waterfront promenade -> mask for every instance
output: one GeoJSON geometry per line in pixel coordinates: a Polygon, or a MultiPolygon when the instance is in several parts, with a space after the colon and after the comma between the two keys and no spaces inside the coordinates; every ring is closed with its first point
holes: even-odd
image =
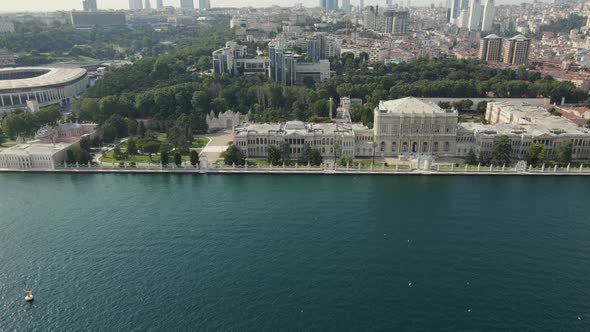
{"type": "Polygon", "coordinates": [[[419,175],[427,176],[448,175],[474,176],[481,175],[508,176],[590,176],[590,167],[550,167],[532,168],[480,166],[468,166],[456,167],[452,165],[436,165],[426,169],[417,169],[404,165],[373,167],[346,167],[340,166],[336,167],[284,166],[262,167],[243,167],[214,165],[208,168],[201,168],[189,166],[173,166],[163,167],[155,165],[124,166],[98,165],[92,167],[84,166],[58,167],[54,169],[0,169],[0,172],[9,173],[112,173],[135,174],[256,174],[302,174],[325,175],[419,175]]]}

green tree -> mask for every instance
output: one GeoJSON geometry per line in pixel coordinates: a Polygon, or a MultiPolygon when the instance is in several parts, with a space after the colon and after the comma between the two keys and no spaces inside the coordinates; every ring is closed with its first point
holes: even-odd
{"type": "Polygon", "coordinates": [[[143,121],[139,121],[138,125],[138,129],[137,131],[139,136],[144,137],[146,133],[146,129],[145,125],[143,121]]]}
{"type": "Polygon", "coordinates": [[[130,155],[136,155],[138,152],[137,144],[135,140],[136,139],[131,138],[127,140],[127,153],[130,155]]]}
{"type": "Polygon", "coordinates": [[[545,160],[545,153],[544,144],[536,143],[532,143],[527,149],[525,159],[527,163],[531,165],[536,166],[545,160]]]}
{"type": "Polygon", "coordinates": [[[571,162],[572,158],[573,149],[571,140],[567,142],[559,144],[556,148],[556,159],[559,164],[563,165],[567,165],[571,162]]]}
{"type": "Polygon", "coordinates": [[[275,146],[273,145],[269,145],[267,149],[267,161],[272,165],[279,165],[281,162],[281,150],[275,146]]]}
{"type": "Polygon", "coordinates": [[[478,113],[482,113],[482,114],[486,112],[487,108],[488,101],[482,101],[478,103],[476,109],[478,113]]]}
{"type": "Polygon", "coordinates": [[[182,157],[180,153],[179,152],[175,152],[174,155],[174,162],[176,166],[181,166],[182,162],[182,157]]]}
{"type": "Polygon", "coordinates": [[[80,150],[78,154],[78,156],[77,160],[80,165],[85,165],[89,163],[91,159],[89,153],[85,150],[80,150]]]}
{"type": "Polygon", "coordinates": [[[128,135],[130,136],[137,135],[138,133],[138,122],[134,119],[129,119],[127,120],[128,130],[128,135]]]}
{"type": "Polygon", "coordinates": [[[79,145],[83,150],[90,151],[93,145],[93,141],[89,136],[85,136],[79,141],[79,145]]]}
{"type": "Polygon", "coordinates": [[[199,164],[199,155],[196,150],[191,150],[189,155],[190,157],[190,164],[194,167],[199,164]]]}
{"type": "Polygon", "coordinates": [[[168,165],[169,161],[169,156],[167,151],[163,151],[162,153],[161,151],[161,155],[160,157],[161,163],[164,167],[168,165]]]}
{"type": "Polygon", "coordinates": [[[68,149],[66,152],[66,163],[69,165],[75,164],[76,163],[76,159],[74,151],[72,149],[68,149]]]}
{"type": "Polygon", "coordinates": [[[242,153],[239,148],[235,145],[231,144],[225,152],[224,159],[224,163],[227,165],[244,165],[245,163],[245,159],[242,153]]]}
{"type": "Polygon", "coordinates": [[[470,149],[465,159],[465,163],[469,165],[477,165],[478,163],[478,159],[473,149],[470,149]]]}
{"type": "Polygon", "coordinates": [[[322,157],[320,152],[319,149],[313,148],[310,152],[309,161],[310,165],[314,166],[318,166],[321,165],[322,161],[322,157]]]}
{"type": "Polygon", "coordinates": [[[499,166],[505,165],[509,165],[511,161],[511,157],[512,149],[511,142],[509,136],[504,135],[495,140],[492,149],[492,161],[491,159],[492,164],[499,166]]]}
{"type": "Polygon", "coordinates": [[[291,150],[290,145],[286,142],[282,142],[279,147],[281,159],[282,164],[283,163],[287,163],[289,162],[291,158],[290,159],[291,150]]]}
{"type": "Polygon", "coordinates": [[[141,143],[140,146],[142,153],[147,153],[149,157],[150,161],[151,161],[152,154],[154,154],[158,152],[161,144],[157,141],[153,140],[148,140],[146,141],[141,143]]]}

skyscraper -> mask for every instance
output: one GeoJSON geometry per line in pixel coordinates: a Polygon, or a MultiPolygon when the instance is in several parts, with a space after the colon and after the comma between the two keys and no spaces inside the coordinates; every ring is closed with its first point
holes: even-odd
{"type": "Polygon", "coordinates": [[[479,59],[485,62],[490,61],[498,62],[502,60],[501,54],[502,52],[502,38],[494,34],[492,34],[481,39],[480,44],[479,55],[479,59]]]}
{"type": "Polygon", "coordinates": [[[320,7],[325,11],[334,11],[338,10],[338,0],[320,0],[320,7]]]}
{"type": "Polygon", "coordinates": [[[151,8],[151,5],[150,0],[145,0],[145,3],[144,8],[148,10],[152,9],[151,8]]]}
{"type": "Polygon", "coordinates": [[[384,12],[385,20],[385,32],[394,35],[402,35],[408,33],[409,19],[409,12],[405,11],[395,11],[389,10],[384,12]]]}
{"type": "Polygon", "coordinates": [[[143,8],[142,0],[129,0],[129,9],[132,10],[142,10],[143,8]]]}
{"type": "Polygon", "coordinates": [[[492,31],[494,18],[495,14],[494,0],[486,0],[483,12],[482,29],[480,30],[485,31],[492,31]]]}
{"type": "Polygon", "coordinates": [[[351,9],[350,0],[342,0],[342,10],[347,13],[350,13],[351,11],[351,9]]]}
{"type": "Polygon", "coordinates": [[[211,5],[210,4],[210,0],[199,0],[199,9],[203,10],[210,9],[211,5]]]}
{"type": "Polygon", "coordinates": [[[181,9],[192,10],[194,9],[194,1],[192,0],[180,0],[180,5],[181,9]]]}
{"type": "Polygon", "coordinates": [[[163,0],[157,0],[157,10],[163,10],[164,7],[163,0]]]}
{"type": "Polygon", "coordinates": [[[503,53],[503,62],[516,65],[522,65],[528,63],[528,58],[530,50],[530,40],[522,35],[518,35],[505,41],[504,40],[503,53]]]}
{"type": "Polygon", "coordinates": [[[478,0],[471,0],[470,3],[468,27],[469,30],[478,30],[480,22],[481,22],[481,8],[480,1],[478,0]]]}
{"type": "Polygon", "coordinates": [[[86,11],[94,11],[98,10],[97,3],[97,1],[95,0],[84,0],[83,2],[82,0],[83,6],[83,10],[86,11]]]}
{"type": "Polygon", "coordinates": [[[364,10],[364,0],[360,0],[359,7],[360,5],[360,12],[363,12],[364,10]]]}
{"type": "Polygon", "coordinates": [[[448,17],[449,22],[452,23],[454,22],[454,19],[458,17],[461,9],[461,0],[451,0],[450,4],[450,8],[449,12],[448,17]]]}

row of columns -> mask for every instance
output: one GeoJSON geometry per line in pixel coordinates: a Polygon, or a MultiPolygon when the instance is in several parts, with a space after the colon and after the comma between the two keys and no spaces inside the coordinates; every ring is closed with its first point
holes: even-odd
{"type": "Polygon", "coordinates": [[[33,93],[27,92],[26,95],[26,99],[22,99],[25,94],[10,94],[0,95],[0,104],[4,107],[9,106],[13,106],[24,105],[27,100],[34,99],[30,96],[34,96],[37,101],[41,103],[58,100],[65,99],[65,94],[63,89],[52,89],[33,93]],[[5,102],[5,98],[8,98],[9,102],[5,102]],[[16,100],[19,103],[15,103],[16,100]]]}

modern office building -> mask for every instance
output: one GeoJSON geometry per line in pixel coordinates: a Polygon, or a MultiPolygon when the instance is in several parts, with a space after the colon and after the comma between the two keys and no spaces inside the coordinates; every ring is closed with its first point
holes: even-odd
{"type": "Polygon", "coordinates": [[[351,11],[351,7],[350,0],[342,0],[342,7],[341,5],[342,10],[346,13],[350,13],[351,11]]]}
{"type": "Polygon", "coordinates": [[[163,0],[157,0],[156,5],[157,10],[159,11],[164,9],[164,5],[163,0]]]}
{"type": "Polygon", "coordinates": [[[257,74],[268,75],[269,69],[269,59],[264,57],[248,58],[247,55],[247,47],[243,45],[240,45],[233,41],[231,41],[226,43],[225,47],[217,50],[212,53],[213,65],[214,72],[218,74],[244,75],[250,75],[257,74]]]}
{"type": "Polygon", "coordinates": [[[307,56],[311,61],[316,62],[322,59],[329,59],[334,57],[340,54],[340,49],[341,41],[337,39],[331,38],[324,34],[316,34],[316,35],[306,40],[306,44],[307,56]]]}
{"type": "Polygon", "coordinates": [[[149,10],[151,9],[151,4],[150,0],[145,0],[144,9],[149,10]]]}
{"type": "Polygon", "coordinates": [[[378,6],[369,6],[364,9],[363,16],[363,23],[366,28],[375,31],[384,31],[385,20],[384,17],[383,9],[378,6]]]}
{"type": "Polygon", "coordinates": [[[98,9],[96,0],[86,0],[82,1],[84,11],[97,11],[98,9]]]}
{"type": "Polygon", "coordinates": [[[182,9],[189,10],[193,10],[194,8],[194,1],[192,0],[180,0],[180,8],[182,9]]]}
{"type": "Polygon", "coordinates": [[[409,33],[409,12],[405,11],[393,11],[389,10],[384,12],[385,22],[385,32],[394,35],[403,35],[409,33]]]}
{"type": "Polygon", "coordinates": [[[459,15],[461,8],[461,0],[450,0],[450,6],[448,14],[448,22],[453,23],[454,23],[454,21],[459,15]]]}
{"type": "Polygon", "coordinates": [[[330,64],[329,60],[320,60],[316,62],[302,62],[304,63],[296,62],[295,65],[295,84],[304,84],[308,82],[322,82],[330,77],[330,64]]]}
{"type": "Polygon", "coordinates": [[[494,0],[485,0],[485,2],[483,12],[482,26],[481,31],[483,31],[487,32],[492,31],[493,27],[493,23],[495,14],[495,7],[494,0]]]}
{"type": "Polygon", "coordinates": [[[471,30],[478,30],[481,22],[482,10],[480,2],[480,0],[471,0],[470,3],[469,14],[468,25],[468,29],[471,30]]]}
{"type": "Polygon", "coordinates": [[[199,9],[202,10],[206,10],[211,8],[210,0],[199,0],[199,9]]]}
{"type": "Polygon", "coordinates": [[[338,5],[338,0],[320,0],[320,7],[325,11],[334,11],[338,10],[339,6],[338,5]]]}
{"type": "Polygon", "coordinates": [[[502,61],[502,38],[494,34],[491,34],[481,39],[480,43],[479,54],[479,60],[486,62],[490,61],[494,62],[498,62],[502,61]]]}
{"type": "Polygon", "coordinates": [[[143,9],[143,5],[142,0],[129,0],[129,9],[132,10],[141,10],[143,9]]]}
{"type": "Polygon", "coordinates": [[[516,36],[504,41],[503,50],[503,62],[511,64],[518,65],[528,64],[528,56],[529,56],[531,40],[521,35],[516,36]]]}
{"type": "Polygon", "coordinates": [[[269,60],[270,66],[269,77],[276,81],[286,85],[294,85],[296,80],[295,75],[296,54],[280,46],[276,46],[271,43],[268,48],[269,50],[269,60]]]}
{"type": "Polygon", "coordinates": [[[116,11],[94,11],[90,12],[73,11],[71,14],[71,20],[72,24],[75,28],[82,29],[88,29],[97,26],[122,26],[126,24],[126,16],[124,12],[116,11]]]}

